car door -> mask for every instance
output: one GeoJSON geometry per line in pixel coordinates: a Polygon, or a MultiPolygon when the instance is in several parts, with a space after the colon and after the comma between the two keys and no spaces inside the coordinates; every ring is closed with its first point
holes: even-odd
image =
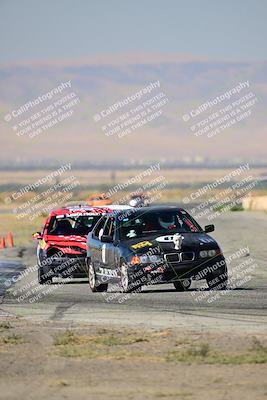
{"type": "MultiPolygon", "coordinates": [[[[106,242],[102,242],[101,257],[102,258],[101,262],[101,266],[109,270],[113,270],[114,268],[115,255],[114,254],[114,246],[113,242],[108,243],[106,242]]],[[[103,236],[110,237],[114,239],[115,226],[114,225],[114,217],[110,216],[109,218],[108,216],[103,231],[103,236]]]]}
{"type": "Polygon", "coordinates": [[[117,225],[116,224],[116,220],[117,219],[113,218],[112,219],[110,227],[110,236],[112,236],[113,240],[112,244],[111,242],[110,250],[108,254],[109,260],[109,265],[111,270],[112,280],[117,283],[119,277],[118,268],[120,257],[120,250],[119,246],[118,233],[116,229],[117,225]]]}
{"type": "Polygon", "coordinates": [[[102,261],[102,246],[101,237],[103,234],[104,228],[107,221],[107,217],[103,216],[99,221],[95,227],[92,232],[92,239],[90,242],[90,250],[92,262],[93,262],[96,270],[100,267],[101,267],[102,261]]]}

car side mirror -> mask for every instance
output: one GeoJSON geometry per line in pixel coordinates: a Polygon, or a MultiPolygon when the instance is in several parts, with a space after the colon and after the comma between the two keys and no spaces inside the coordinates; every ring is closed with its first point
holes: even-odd
{"type": "Polygon", "coordinates": [[[41,232],[36,232],[32,234],[32,238],[37,239],[37,240],[42,239],[42,237],[41,232]]]}
{"type": "Polygon", "coordinates": [[[108,235],[102,235],[101,238],[101,242],[108,243],[112,243],[113,241],[113,237],[108,235]]]}
{"type": "Polygon", "coordinates": [[[206,225],[205,227],[205,231],[206,233],[213,232],[215,230],[215,226],[212,224],[210,225],[206,225]]]}

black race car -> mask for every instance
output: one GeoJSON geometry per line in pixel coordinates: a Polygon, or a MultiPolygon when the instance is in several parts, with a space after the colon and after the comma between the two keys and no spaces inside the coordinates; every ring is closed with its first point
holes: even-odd
{"type": "Polygon", "coordinates": [[[89,284],[93,292],[102,292],[107,290],[109,283],[117,283],[118,288],[124,292],[139,290],[143,285],[163,283],[173,283],[176,290],[185,290],[189,288],[192,280],[206,279],[209,288],[226,289],[228,279],[226,262],[218,243],[206,233],[214,231],[214,225],[209,225],[203,230],[197,222],[183,209],[169,206],[133,209],[110,213],[102,217],[88,236],[87,243],[87,256],[86,261],[88,270],[89,284]]]}

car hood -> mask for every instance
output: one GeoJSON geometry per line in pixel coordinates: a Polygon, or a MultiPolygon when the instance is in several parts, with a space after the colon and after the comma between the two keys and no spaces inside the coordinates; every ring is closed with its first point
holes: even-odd
{"type": "Polygon", "coordinates": [[[147,252],[151,249],[158,248],[160,253],[170,253],[184,251],[199,251],[209,249],[218,249],[219,247],[217,242],[211,237],[204,232],[194,233],[180,233],[182,239],[180,248],[175,248],[175,244],[173,240],[174,233],[167,234],[159,234],[159,233],[147,236],[140,238],[135,238],[124,241],[123,240],[123,244],[129,249],[134,252],[139,254],[143,254],[147,252]]]}
{"type": "Polygon", "coordinates": [[[77,244],[82,246],[82,247],[86,246],[87,235],[81,235],[83,236],[77,235],[46,235],[46,237],[44,239],[45,241],[51,243],[49,244],[67,246],[77,244]]]}

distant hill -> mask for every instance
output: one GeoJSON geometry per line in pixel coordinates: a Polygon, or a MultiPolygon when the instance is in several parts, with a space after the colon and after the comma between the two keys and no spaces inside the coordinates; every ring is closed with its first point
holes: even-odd
{"type": "MultiPolygon", "coordinates": [[[[90,60],[77,60],[60,62],[51,60],[13,65],[0,65],[0,98],[1,160],[33,160],[52,159],[59,160],[100,161],[165,159],[170,160],[184,160],[191,157],[218,159],[264,158],[266,154],[265,148],[267,129],[266,105],[267,101],[267,61],[262,63],[215,61],[178,56],[149,55],[145,56],[131,56],[109,57],[90,60]],[[73,87],[65,93],[76,92],[81,102],[73,108],[73,116],[30,140],[27,136],[17,137],[12,127],[15,119],[10,122],[4,122],[4,116],[29,101],[37,98],[60,84],[70,80],[73,87]],[[232,98],[237,99],[250,91],[256,94],[258,101],[250,117],[209,139],[204,135],[196,138],[190,128],[190,123],[183,121],[182,116],[203,103],[219,96],[244,81],[250,81],[250,87],[232,98]],[[148,99],[163,90],[169,101],[162,109],[162,115],[122,138],[113,135],[107,138],[101,128],[103,122],[109,121],[129,110],[128,106],[99,122],[94,122],[94,116],[120,100],[132,95],[150,83],[160,81],[160,89],[156,89],[141,99],[148,99]]],[[[39,109],[37,107],[22,115],[30,116],[39,109]]],[[[140,105],[140,101],[132,101],[129,108],[140,105]]],[[[197,121],[203,118],[217,107],[213,107],[209,113],[203,113],[197,121]]],[[[219,106],[227,105],[230,101],[222,101],[219,106]]],[[[44,101],[41,106],[49,105],[50,101],[44,101]]]]}

